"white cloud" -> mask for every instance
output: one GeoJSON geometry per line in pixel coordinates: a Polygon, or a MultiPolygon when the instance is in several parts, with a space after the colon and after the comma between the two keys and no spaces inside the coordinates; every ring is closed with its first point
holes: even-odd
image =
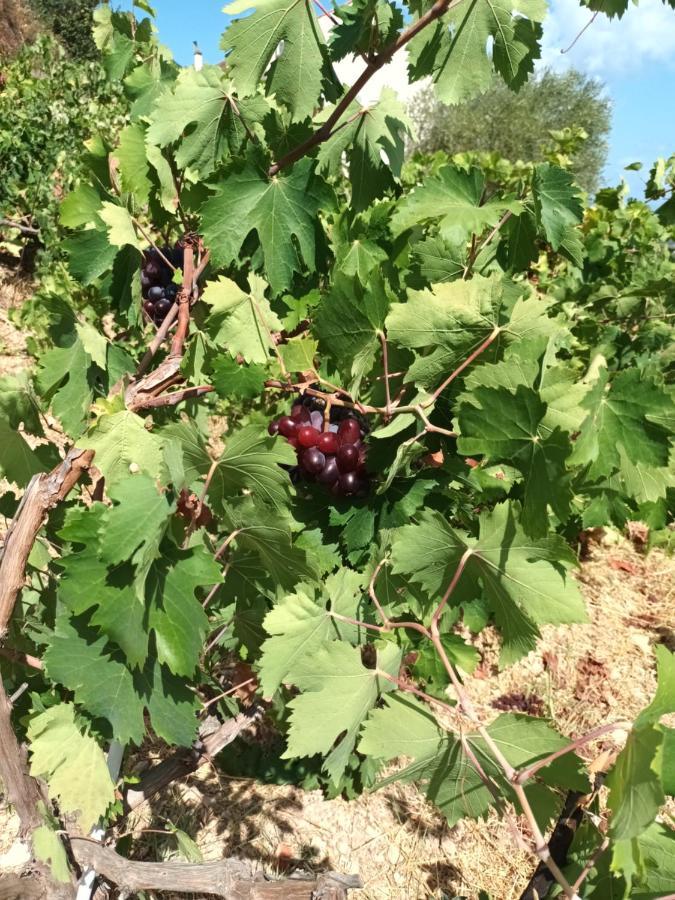
{"type": "Polygon", "coordinates": [[[572,66],[604,79],[610,76],[634,74],[648,65],[660,64],[671,70],[675,69],[675,12],[661,0],[641,0],[638,7],[631,4],[621,19],[610,19],[601,12],[568,52],[562,54],[561,50],[567,48],[592,17],[592,12],[581,6],[577,0],[553,0],[544,25],[542,64],[560,70],[572,66]]]}

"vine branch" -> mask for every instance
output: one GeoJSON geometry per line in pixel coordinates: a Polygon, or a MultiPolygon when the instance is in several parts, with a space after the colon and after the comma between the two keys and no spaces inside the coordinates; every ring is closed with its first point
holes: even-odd
{"type": "Polygon", "coordinates": [[[332,136],[333,130],[345,112],[363,88],[379,69],[389,62],[393,55],[425,28],[464,0],[436,0],[432,7],[398,36],[390,45],[386,47],[376,56],[370,60],[361,74],[352,85],[320,128],[312,135],[272,165],[268,170],[268,175],[271,179],[280,171],[300,159],[332,136]]]}

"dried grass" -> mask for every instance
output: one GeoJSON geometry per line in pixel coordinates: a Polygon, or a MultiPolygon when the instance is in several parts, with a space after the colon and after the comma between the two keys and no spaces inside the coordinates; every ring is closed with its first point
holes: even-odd
{"type": "MultiPolygon", "coordinates": [[[[412,786],[395,785],[353,801],[324,799],[318,791],[306,792],[290,786],[265,785],[241,779],[224,779],[212,770],[192,775],[183,785],[175,785],[151,807],[136,812],[133,828],[159,827],[166,817],[193,836],[207,860],[232,854],[256,858],[270,875],[279,871],[279,861],[290,856],[311,870],[328,868],[361,875],[364,888],[350,895],[356,900],[411,900],[460,896],[475,900],[482,889],[500,900],[517,900],[535,867],[533,859],[515,847],[507,827],[491,812],[485,822],[462,821],[452,830],[412,786]]],[[[655,688],[653,645],[659,641],[675,649],[675,618],[673,608],[675,562],[657,550],[645,557],[612,531],[593,547],[578,576],[589,610],[590,624],[560,628],[546,627],[536,651],[503,673],[497,670],[498,645],[495,634],[484,633],[478,641],[483,658],[478,677],[469,681],[471,695],[486,719],[494,718],[499,711],[492,705],[498,698],[526,691],[551,709],[558,728],[573,737],[598,725],[635,715],[649,700],[655,688]]],[[[171,839],[143,834],[134,843],[135,858],[155,859],[174,854],[171,839]]],[[[588,760],[619,747],[620,735],[609,735],[582,751],[588,760]]]]}

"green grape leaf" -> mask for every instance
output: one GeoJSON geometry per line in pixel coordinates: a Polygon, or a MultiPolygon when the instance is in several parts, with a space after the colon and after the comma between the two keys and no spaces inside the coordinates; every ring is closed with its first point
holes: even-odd
{"type": "Polygon", "coordinates": [[[181,70],[171,95],[164,94],[160,96],[151,117],[148,138],[149,143],[164,147],[180,139],[175,159],[179,169],[191,169],[199,179],[211,174],[219,162],[238,152],[247,137],[270,109],[262,96],[236,98],[232,84],[218,66],[205,66],[200,72],[188,67],[181,70]]]}
{"type": "Polygon", "coordinates": [[[109,721],[116,739],[122,744],[131,741],[139,743],[145,732],[143,717],[143,707],[134,689],[132,674],[117,658],[105,650],[107,638],[103,637],[91,642],[80,636],[71,623],[61,617],[57,622],[56,631],[49,636],[49,642],[43,658],[47,676],[53,681],[62,685],[74,693],[75,702],[82,705],[91,715],[103,717],[109,721]]]}
{"type": "Polygon", "coordinates": [[[67,228],[77,228],[95,221],[102,202],[100,192],[93,186],[82,182],[64,198],[60,206],[60,223],[67,228]]]}
{"type": "Polygon", "coordinates": [[[546,4],[541,2],[513,4],[504,0],[477,0],[468,6],[460,4],[450,9],[434,27],[421,31],[409,44],[409,68],[413,81],[430,74],[438,99],[447,104],[459,103],[484,92],[491,86],[494,69],[512,89],[517,90],[533,70],[534,62],[540,55],[541,21],[546,13],[546,4]]]}
{"type": "Polygon", "coordinates": [[[228,577],[243,570],[248,578],[260,579],[266,572],[274,583],[291,590],[299,583],[311,583],[319,580],[320,560],[312,554],[308,554],[293,542],[289,518],[283,510],[257,504],[250,497],[235,506],[224,507],[225,522],[232,533],[236,531],[236,551],[231,554],[228,577]]]}
{"type": "Polygon", "coordinates": [[[108,226],[108,240],[112,246],[121,248],[128,245],[142,251],[142,245],[136,233],[131,215],[126,208],[110,202],[103,202],[98,214],[100,219],[108,226]]]}
{"type": "Polygon", "coordinates": [[[393,676],[398,674],[401,651],[390,642],[377,650],[377,668],[369,670],[363,666],[359,650],[341,642],[330,642],[295,664],[294,683],[302,692],[288,704],[291,714],[287,748],[282,758],[310,756],[318,753],[325,754],[324,768],[336,785],[344,772],[358,736],[362,723],[381,695],[394,689],[391,682],[381,677],[379,670],[393,676]],[[340,735],[343,735],[338,744],[333,746],[340,735]]]}
{"type": "Polygon", "coordinates": [[[145,428],[144,419],[128,410],[101,415],[81,443],[85,448],[94,450],[96,454],[96,464],[106,479],[106,484],[111,485],[127,479],[131,471],[141,470],[154,478],[159,478],[162,472],[162,441],[145,428]]]}
{"type": "Polygon", "coordinates": [[[449,602],[455,605],[482,597],[487,600],[504,639],[502,663],[510,663],[534,648],[539,624],[549,623],[560,624],[587,620],[584,604],[576,584],[567,573],[574,559],[563,539],[554,534],[538,541],[527,537],[520,524],[517,504],[503,503],[480,515],[480,536],[477,541],[450,527],[438,512],[426,511],[418,515],[418,524],[404,526],[395,531],[392,546],[393,573],[407,575],[428,593],[430,603],[437,603],[456,571],[462,556],[468,548],[472,551],[449,602]]]}
{"type": "Polygon", "coordinates": [[[101,558],[106,564],[111,565],[132,559],[137,548],[142,544],[159,545],[158,536],[162,533],[171,508],[164,494],[159,493],[153,480],[146,475],[140,473],[113,484],[108,492],[115,504],[106,515],[101,534],[101,558]]]}
{"type": "Polygon", "coordinates": [[[657,756],[660,750],[663,737],[662,732],[648,724],[636,728],[630,733],[623,749],[606,779],[606,784],[609,790],[608,805],[612,813],[610,825],[614,839],[621,840],[635,838],[652,823],[665,798],[658,770],[657,756]]]}
{"type": "Polygon", "coordinates": [[[34,830],[32,834],[32,842],[33,850],[37,859],[49,864],[52,877],[58,882],[70,884],[72,875],[64,845],[59,834],[47,824],[43,824],[34,830]]]}
{"type": "Polygon", "coordinates": [[[547,238],[554,250],[558,250],[565,239],[569,238],[568,227],[579,224],[583,210],[578,194],[578,190],[574,185],[572,176],[566,171],[549,163],[544,163],[535,167],[532,184],[536,215],[547,238]]]}
{"type": "Polygon", "coordinates": [[[333,13],[341,21],[330,31],[330,47],[331,57],[336,60],[358,54],[368,54],[392,43],[404,23],[402,11],[392,3],[382,0],[355,0],[351,3],[338,6],[333,13]]]}
{"type": "Polygon", "coordinates": [[[286,595],[266,616],[263,623],[264,630],[270,635],[261,647],[260,672],[262,689],[266,697],[271,697],[283,681],[294,681],[297,665],[327,642],[341,637],[357,644],[361,636],[358,627],[352,626],[346,628],[344,623],[333,617],[333,613],[360,620],[366,609],[360,593],[363,587],[362,578],[350,570],[344,569],[341,576],[342,585],[332,575],[327,581],[325,596],[314,597],[312,591],[299,588],[295,593],[286,595]],[[356,579],[356,585],[344,584],[345,577],[350,575],[356,579]]]}
{"type": "Polygon", "coordinates": [[[79,336],[75,335],[69,346],[63,347],[54,347],[43,354],[40,360],[41,367],[38,374],[38,384],[43,396],[51,397],[53,414],[61,420],[65,432],[75,437],[79,435],[93,399],[93,392],[90,369],[92,361],[79,336]]]}
{"type": "Polygon", "coordinates": [[[282,329],[281,323],[270,307],[269,302],[264,296],[264,283],[259,280],[252,279],[253,285],[250,293],[243,292],[232,280],[220,275],[217,281],[208,282],[201,299],[212,307],[208,325],[216,346],[226,346],[233,357],[240,355],[248,363],[266,364],[275,346],[271,333],[282,329]]]}
{"type": "Polygon", "coordinates": [[[45,469],[33,449],[28,445],[23,436],[5,421],[0,421],[0,476],[21,487],[25,487],[34,475],[45,469]]]}
{"type": "Polygon", "coordinates": [[[392,304],[386,323],[388,338],[397,345],[415,351],[416,357],[405,378],[429,390],[461,364],[473,352],[494,333],[493,341],[480,356],[481,360],[493,360],[502,348],[516,356],[520,356],[522,343],[535,344],[539,341],[545,343],[549,335],[560,330],[559,323],[547,315],[547,304],[523,287],[497,276],[487,278],[477,275],[469,281],[458,280],[435,285],[428,291],[410,291],[407,303],[392,304]]]}
{"type": "Polygon", "coordinates": [[[291,285],[293,274],[306,268],[312,273],[315,269],[315,244],[316,214],[328,198],[326,185],[314,175],[315,163],[307,158],[296,163],[288,172],[268,179],[266,173],[249,163],[240,171],[233,171],[217,187],[217,192],[202,206],[202,223],[204,239],[211,249],[213,265],[223,268],[236,260],[243,242],[251,231],[256,231],[262,250],[265,275],[274,293],[280,293],[291,285]]]}
{"type": "Polygon", "coordinates": [[[255,399],[262,394],[267,373],[264,367],[256,364],[246,365],[240,365],[234,359],[220,355],[212,363],[212,383],[219,396],[223,398],[234,397],[249,400],[255,399]]]}
{"type": "MultiPolygon", "coordinates": [[[[557,429],[552,433],[541,428],[547,409],[537,392],[519,384],[514,393],[505,388],[475,387],[460,397],[458,408],[458,420],[461,433],[457,446],[460,453],[470,457],[483,456],[490,462],[503,462],[511,464],[524,475],[524,486],[522,523],[526,531],[534,537],[544,536],[548,531],[548,505],[563,523],[568,519],[572,494],[571,479],[566,470],[566,461],[571,451],[570,440],[557,429]]],[[[478,368],[475,378],[480,378],[478,368]]]]}
{"type": "Polygon", "coordinates": [[[189,676],[194,673],[209,625],[208,617],[194,594],[198,587],[208,588],[221,581],[221,569],[211,554],[201,547],[197,547],[190,551],[180,554],[174,564],[167,567],[161,564],[153,567],[148,576],[148,587],[150,598],[149,622],[155,633],[158,659],[177,675],[189,676]]]}
{"type": "MultiPolygon", "coordinates": [[[[340,173],[345,153],[349,164],[349,176],[352,189],[351,206],[356,211],[364,210],[377,198],[396,185],[400,176],[404,155],[406,136],[411,134],[411,125],[403,105],[393,90],[384,87],[377,102],[363,107],[356,101],[345,111],[346,125],[335,131],[332,137],[321,145],[318,157],[320,170],[334,175],[340,173]]],[[[331,112],[328,108],[324,113],[325,117],[331,112]]]]}
{"type": "Polygon", "coordinates": [[[446,734],[440,727],[428,707],[413,697],[398,692],[384,696],[384,705],[371,711],[361,733],[358,749],[360,753],[385,761],[391,760],[401,756],[407,756],[416,761],[433,759],[439,751],[446,734]]]}
{"type": "Polygon", "coordinates": [[[667,466],[669,458],[669,438],[672,430],[673,398],[648,376],[635,369],[628,369],[616,374],[610,383],[607,371],[603,369],[592,390],[587,394],[582,403],[587,413],[570,460],[572,464],[589,465],[588,476],[593,479],[610,475],[617,469],[623,473],[623,461],[630,463],[626,470],[629,482],[634,478],[634,466],[642,471],[667,466]]]}
{"type": "Polygon", "coordinates": [[[381,344],[379,334],[383,332],[389,301],[387,295],[378,282],[374,282],[362,292],[349,280],[334,282],[333,290],[322,302],[317,311],[313,325],[314,333],[318,336],[320,348],[331,355],[345,374],[351,391],[357,393],[362,380],[372,367],[381,344]]]}
{"type": "Polygon", "coordinates": [[[366,285],[370,273],[383,262],[387,259],[387,254],[379,245],[367,239],[359,238],[342,245],[338,249],[339,256],[338,267],[345,275],[356,277],[362,285],[366,285]]]}
{"type": "Polygon", "coordinates": [[[287,341],[279,346],[279,352],[283,360],[287,371],[291,373],[301,373],[314,370],[315,360],[318,345],[316,341],[307,336],[298,336],[287,341]]]}
{"type": "Polygon", "coordinates": [[[134,194],[139,203],[147,203],[152,186],[150,179],[145,140],[146,134],[145,129],[138,122],[129,125],[120,132],[119,143],[114,155],[119,164],[119,172],[122,189],[126,192],[134,194]]]}
{"type": "Polygon", "coordinates": [[[413,257],[419,265],[422,276],[431,283],[438,284],[448,281],[453,281],[462,275],[465,267],[466,252],[464,246],[450,245],[437,236],[415,243],[412,249],[413,257]]]}
{"type": "Polygon", "coordinates": [[[86,286],[92,284],[105,272],[111,268],[119,249],[111,243],[105,230],[89,229],[66,239],[62,243],[62,247],[68,258],[69,268],[74,277],[86,286]]]}
{"type": "Polygon", "coordinates": [[[307,0],[236,0],[223,8],[228,15],[238,15],[255,6],[255,12],[244,18],[234,20],[224,33],[220,46],[225,51],[229,72],[239,93],[245,96],[253,94],[265,75],[266,91],[289,109],[294,120],[301,120],[312,114],[318,103],[324,80],[334,78],[327,56],[323,36],[312,4],[307,0]],[[273,59],[281,41],[284,45],[281,53],[273,59]]]}
{"type": "Polygon", "coordinates": [[[636,725],[640,726],[647,723],[657,723],[662,716],[675,712],[675,653],[670,651],[663,645],[656,645],[654,649],[657,666],[657,689],[654,697],[650,705],[641,711],[636,721],[636,725]]]}
{"type": "Polygon", "coordinates": [[[257,426],[250,425],[227,436],[225,447],[212,478],[210,496],[220,503],[244,490],[250,491],[256,501],[278,508],[285,506],[290,492],[290,480],[281,465],[292,465],[295,461],[293,450],[284,440],[270,437],[257,426]]]}
{"type": "Polygon", "coordinates": [[[31,775],[44,778],[48,782],[50,799],[57,799],[62,812],[79,813],[78,818],[81,829],[87,833],[105,813],[109,805],[115,801],[115,787],[108,770],[104,753],[92,736],[83,732],[77,722],[74,705],[67,703],[58,703],[31,719],[27,731],[31,756],[31,775]]]}
{"type": "Polygon", "coordinates": [[[477,169],[465,170],[451,166],[445,166],[434,176],[427,179],[423,185],[418,185],[398,203],[391,221],[392,232],[397,235],[421,223],[438,221],[440,236],[451,245],[457,245],[468,239],[472,233],[479,234],[489,227],[496,225],[502,215],[508,210],[514,213],[520,212],[521,205],[518,201],[495,198],[482,202],[485,185],[484,175],[477,169]]]}

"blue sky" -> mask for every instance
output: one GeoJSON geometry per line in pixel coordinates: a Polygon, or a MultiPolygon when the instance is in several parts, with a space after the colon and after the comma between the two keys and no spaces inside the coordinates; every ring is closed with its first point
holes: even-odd
{"type": "MultiPolygon", "coordinates": [[[[623,176],[627,177],[634,192],[639,193],[647,172],[623,173],[623,167],[634,160],[644,161],[646,170],[657,156],[668,156],[675,151],[675,12],[660,0],[642,0],[637,7],[632,5],[621,20],[611,20],[600,13],[569,52],[561,53],[589,21],[592,15],[575,0],[549,0],[549,15],[544,24],[544,42],[542,63],[559,70],[574,66],[602,80],[613,103],[613,122],[605,181],[613,185],[623,176]]],[[[218,62],[222,57],[218,40],[229,18],[222,13],[223,0],[194,0],[187,8],[176,0],[154,0],[160,40],[170,48],[179,63],[188,64],[192,58],[192,41],[197,40],[208,63],[218,62]]],[[[403,64],[389,75],[389,83],[405,78],[403,64]]],[[[132,0],[113,0],[113,7],[130,9],[132,0]]]]}

